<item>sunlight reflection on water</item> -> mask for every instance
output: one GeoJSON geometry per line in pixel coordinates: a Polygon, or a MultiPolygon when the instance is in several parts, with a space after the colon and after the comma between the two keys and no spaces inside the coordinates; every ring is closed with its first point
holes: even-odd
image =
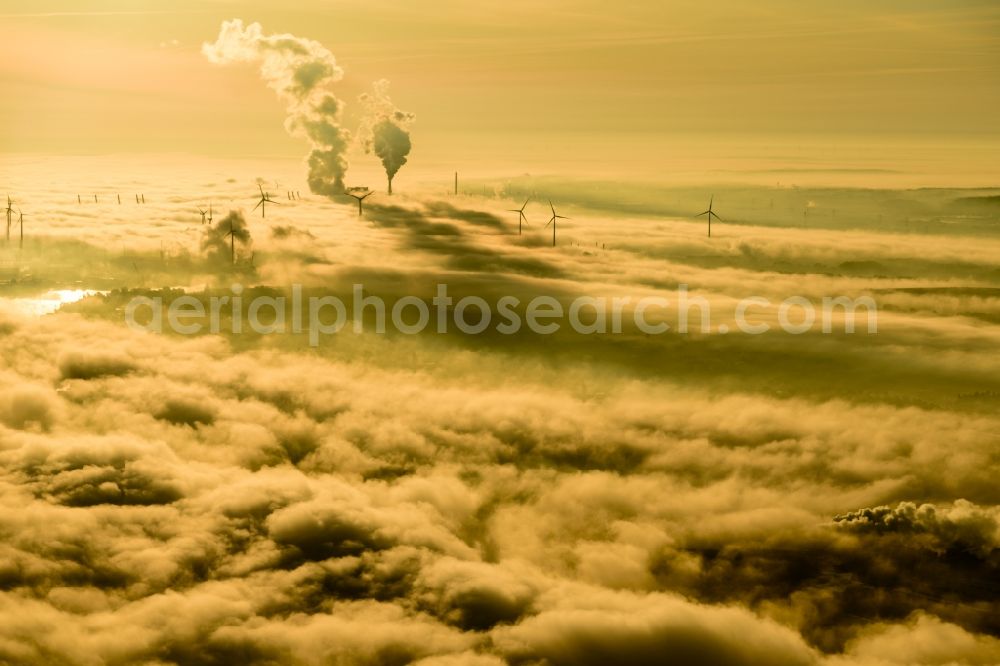
{"type": "Polygon", "coordinates": [[[54,313],[63,305],[77,302],[88,296],[106,292],[83,289],[64,289],[49,291],[35,297],[20,297],[14,298],[0,297],[0,303],[12,310],[25,315],[38,317],[54,313]]]}

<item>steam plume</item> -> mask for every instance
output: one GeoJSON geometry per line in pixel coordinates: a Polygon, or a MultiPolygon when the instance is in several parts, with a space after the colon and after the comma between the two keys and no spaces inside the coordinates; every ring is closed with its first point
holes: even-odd
{"type": "Polygon", "coordinates": [[[388,193],[392,194],[392,180],[400,168],[406,164],[408,155],[411,149],[410,128],[415,118],[413,113],[402,111],[395,107],[388,95],[389,80],[382,79],[373,83],[373,93],[364,93],[359,98],[366,111],[362,124],[360,133],[366,152],[374,152],[381,160],[386,171],[388,182],[388,193]]]}
{"type": "Polygon", "coordinates": [[[238,211],[231,211],[226,217],[209,226],[203,235],[201,243],[203,253],[208,261],[213,264],[233,264],[238,248],[244,252],[251,247],[252,240],[247,223],[242,213],[238,211]]]}
{"type": "Polygon", "coordinates": [[[260,24],[254,23],[245,26],[240,19],[223,22],[217,41],[203,44],[202,53],[213,63],[223,65],[240,62],[259,63],[261,76],[287,105],[286,129],[290,134],[308,139],[312,149],[308,158],[310,190],[318,194],[329,195],[342,193],[347,166],[346,151],[350,134],[340,125],[342,103],[324,87],[343,78],[343,70],[337,65],[334,55],[318,42],[288,34],[264,35],[260,24]]]}

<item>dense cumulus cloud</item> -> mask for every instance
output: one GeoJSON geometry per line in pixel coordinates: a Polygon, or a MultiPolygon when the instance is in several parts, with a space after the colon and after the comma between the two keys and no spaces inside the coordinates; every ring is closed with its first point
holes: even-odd
{"type": "MultiPolygon", "coordinates": [[[[87,280],[105,277],[107,290],[45,317],[24,310],[19,298],[0,299],[0,659],[19,664],[420,664],[424,666],[525,664],[992,664],[1000,662],[1000,495],[995,482],[998,466],[997,299],[990,260],[999,247],[994,237],[891,236],[881,231],[721,226],[711,245],[690,220],[661,223],[586,207],[586,186],[556,249],[529,234],[519,239],[506,211],[512,202],[410,195],[357,212],[328,200],[287,203],[266,220],[237,218],[254,240],[258,275],[237,274],[251,288],[279,292],[291,282],[342,296],[355,281],[382,295],[428,294],[443,280],[458,293],[572,296],[663,293],[682,282],[719,308],[739,297],[872,293],[887,298],[878,335],[646,336],[629,329],[620,335],[491,336],[341,334],[312,349],[293,336],[156,335],[123,326],[121,288],[185,287],[190,295],[227,285],[235,276],[195,262],[160,242],[182,235],[188,252],[229,258],[228,221],[200,228],[193,193],[175,200],[149,186],[146,219],[96,215],[88,222],[50,196],[52,233],[43,246],[52,268],[35,270],[48,289],[65,286],[70,266],[87,280]],[[882,268],[873,276],[842,265],[867,246],[882,268]],[[104,234],[129,248],[111,253],[98,243],[104,234]]],[[[216,201],[250,199],[250,178],[210,188],[216,201]]]]}

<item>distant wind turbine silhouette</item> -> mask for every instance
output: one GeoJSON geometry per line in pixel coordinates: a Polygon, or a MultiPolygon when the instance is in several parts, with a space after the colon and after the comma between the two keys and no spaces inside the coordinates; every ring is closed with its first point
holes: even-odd
{"type": "Polygon", "coordinates": [[[552,216],[547,224],[543,228],[547,227],[551,224],[553,229],[552,246],[555,247],[556,245],[556,219],[569,219],[571,218],[557,215],[551,200],[549,200],[550,208],[552,212],[552,216]]]}
{"type": "Polygon", "coordinates": [[[198,206],[198,210],[201,215],[202,219],[201,223],[203,226],[206,222],[208,211],[198,206]]]}
{"type": "Polygon", "coordinates": [[[12,205],[13,203],[9,195],[7,195],[7,207],[5,211],[6,217],[6,240],[9,241],[10,237],[10,230],[12,223],[13,208],[12,205]]]}
{"type": "Polygon", "coordinates": [[[257,204],[253,210],[256,210],[258,207],[261,208],[262,214],[262,218],[265,218],[265,213],[266,203],[272,203],[276,205],[280,205],[279,203],[270,198],[270,194],[263,192],[262,185],[258,184],[260,191],[260,198],[257,204]]]}
{"type": "Polygon", "coordinates": [[[358,212],[359,218],[363,213],[363,201],[368,197],[375,193],[374,190],[369,190],[366,188],[358,188],[351,191],[347,191],[346,194],[351,197],[356,199],[358,203],[358,212]],[[364,194],[358,194],[362,192],[364,194]]]}
{"type": "Polygon", "coordinates": [[[518,231],[519,237],[522,233],[522,223],[526,223],[526,217],[524,211],[531,199],[530,196],[524,203],[520,209],[508,209],[509,212],[514,212],[518,213],[519,217],[519,224],[518,231]]]}
{"type": "Polygon", "coordinates": [[[212,224],[213,220],[213,214],[212,203],[210,200],[208,215],[207,219],[209,224],[212,224]]]}
{"type": "Polygon", "coordinates": [[[227,235],[231,238],[231,261],[234,266],[236,264],[235,251],[235,234],[232,217],[230,218],[229,225],[229,231],[227,235]]]}
{"type": "Polygon", "coordinates": [[[24,234],[23,223],[24,214],[18,207],[18,211],[19,220],[18,220],[20,236],[19,241],[19,249],[23,249],[24,234]]]}
{"type": "Polygon", "coordinates": [[[98,198],[96,194],[94,194],[94,199],[95,203],[98,203],[98,198]]]}
{"type": "Polygon", "coordinates": [[[714,201],[714,194],[710,199],[710,204],[708,210],[697,215],[697,217],[703,216],[707,215],[708,221],[708,237],[711,238],[711,225],[712,217],[721,222],[721,218],[716,214],[714,213],[712,209],[714,201]]]}

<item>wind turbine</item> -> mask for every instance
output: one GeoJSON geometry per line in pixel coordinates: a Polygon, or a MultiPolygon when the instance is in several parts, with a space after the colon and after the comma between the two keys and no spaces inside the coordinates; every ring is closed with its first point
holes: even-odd
{"type": "Polygon", "coordinates": [[[530,196],[525,202],[520,209],[508,209],[509,212],[514,212],[518,213],[519,217],[519,237],[522,233],[522,223],[526,223],[526,216],[524,215],[524,211],[531,199],[530,196]]]}
{"type": "Polygon", "coordinates": [[[18,207],[19,222],[18,220],[20,234],[19,243],[19,249],[23,249],[24,234],[23,225],[23,213],[18,207]]]}
{"type": "Polygon", "coordinates": [[[198,207],[198,210],[201,215],[202,219],[201,223],[202,223],[203,226],[206,222],[207,212],[204,208],[198,207]]]}
{"type": "Polygon", "coordinates": [[[714,201],[714,194],[710,199],[710,204],[708,210],[704,212],[697,215],[696,218],[704,215],[708,215],[708,237],[711,238],[711,225],[712,217],[721,222],[721,218],[713,212],[712,208],[714,201]]]}
{"type": "Polygon", "coordinates": [[[98,198],[96,194],[94,194],[94,199],[95,203],[98,203],[98,198]]]}
{"type": "Polygon", "coordinates": [[[208,215],[207,219],[209,224],[212,224],[213,220],[213,212],[212,203],[210,200],[208,215]]]}
{"type": "Polygon", "coordinates": [[[542,228],[548,227],[551,223],[553,230],[553,237],[552,242],[554,248],[556,245],[556,219],[569,219],[571,218],[557,215],[553,206],[551,200],[549,200],[550,208],[552,212],[552,216],[547,224],[542,228]]]}
{"type": "Polygon", "coordinates": [[[262,218],[265,218],[265,213],[266,203],[272,203],[277,205],[281,205],[279,203],[270,198],[270,194],[263,192],[262,185],[258,184],[260,191],[260,199],[256,205],[253,210],[255,210],[259,207],[262,211],[262,218]]]}
{"type": "Polygon", "coordinates": [[[375,193],[374,190],[368,190],[368,188],[357,188],[346,192],[347,195],[357,200],[358,204],[359,218],[363,213],[363,201],[368,197],[375,193]],[[361,192],[364,194],[357,194],[361,192]]]}
{"type": "Polygon", "coordinates": [[[233,265],[237,264],[236,263],[235,254],[235,234],[232,217],[230,218],[229,225],[229,231],[227,235],[231,238],[231,260],[233,265]]]}
{"type": "Polygon", "coordinates": [[[6,217],[6,239],[9,243],[10,235],[10,230],[12,223],[12,216],[13,212],[12,201],[8,194],[7,199],[7,207],[5,211],[6,217]]]}

